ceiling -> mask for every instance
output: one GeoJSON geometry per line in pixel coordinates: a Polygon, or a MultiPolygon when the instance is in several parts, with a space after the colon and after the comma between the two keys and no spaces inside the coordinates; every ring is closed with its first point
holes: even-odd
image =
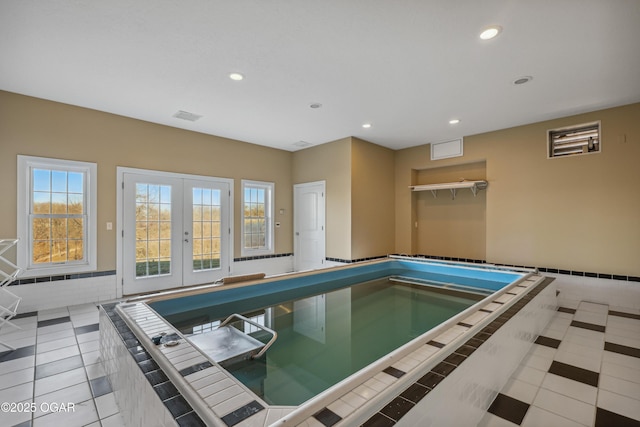
{"type": "Polygon", "coordinates": [[[295,152],[301,140],[314,146],[352,135],[394,150],[640,101],[640,0],[567,0],[545,1],[489,0],[223,0],[46,0],[2,0],[0,7],[0,89],[171,126],[295,152]],[[480,40],[479,33],[493,23],[502,27],[502,32],[492,40],[480,40]],[[180,110],[203,116],[194,122],[172,117],[180,110]],[[228,77],[232,71],[244,74],[244,81],[233,81],[228,77]],[[533,76],[530,82],[516,86],[513,81],[523,76],[533,76]],[[456,126],[448,123],[454,117],[461,121],[456,126]]]}

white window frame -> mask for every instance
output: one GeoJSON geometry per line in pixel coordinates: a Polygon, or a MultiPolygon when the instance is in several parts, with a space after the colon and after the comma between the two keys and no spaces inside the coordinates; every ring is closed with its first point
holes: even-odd
{"type": "Polygon", "coordinates": [[[18,265],[23,271],[22,276],[27,277],[56,275],[95,271],[97,267],[97,164],[93,163],[38,157],[18,155],[17,198],[17,230],[19,241],[17,251],[17,259],[18,265]],[[85,251],[85,256],[83,260],[43,265],[36,265],[32,263],[32,234],[30,216],[32,200],[32,172],[33,168],[79,172],[84,173],[84,193],[85,221],[83,247],[85,251]]]}
{"type": "Polygon", "coordinates": [[[275,183],[271,182],[245,180],[241,180],[241,209],[242,213],[241,224],[241,255],[244,257],[253,256],[268,255],[274,253],[274,224],[273,220],[274,214],[275,183]],[[265,190],[265,206],[266,226],[265,247],[259,249],[245,248],[245,215],[244,211],[245,197],[245,187],[261,188],[265,190]]]}

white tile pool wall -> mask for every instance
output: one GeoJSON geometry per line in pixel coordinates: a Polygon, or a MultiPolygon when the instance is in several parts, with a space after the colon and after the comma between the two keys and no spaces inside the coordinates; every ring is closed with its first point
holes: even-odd
{"type": "Polygon", "coordinates": [[[264,273],[268,276],[276,275],[293,272],[294,271],[293,262],[293,256],[284,256],[282,257],[237,261],[232,264],[232,275],[238,275],[260,273],[264,273]]]}
{"type": "Polygon", "coordinates": [[[62,280],[52,282],[28,284],[23,284],[16,286],[11,286],[10,290],[22,299],[19,312],[22,313],[55,308],[65,307],[71,304],[76,305],[87,303],[100,303],[114,300],[122,296],[117,294],[116,275],[107,276],[62,280]]]}
{"type": "Polygon", "coordinates": [[[476,425],[483,417],[494,398],[506,383],[523,358],[527,353],[536,337],[541,333],[555,314],[557,309],[556,290],[555,284],[551,283],[515,315],[487,341],[430,393],[427,398],[423,399],[395,425],[400,426],[461,426],[476,425]]]}
{"type": "Polygon", "coordinates": [[[99,326],[100,334],[100,351],[102,364],[114,392],[115,398],[125,426],[177,426],[174,418],[160,400],[129,352],[116,329],[108,317],[104,310],[100,310],[99,326]]]}
{"type": "Polygon", "coordinates": [[[559,291],[558,300],[560,306],[571,308],[576,308],[581,301],[585,300],[591,302],[609,305],[612,311],[621,308],[633,309],[634,313],[640,313],[640,283],[631,281],[587,277],[558,274],[545,273],[546,276],[556,278],[557,287],[559,291]]]}

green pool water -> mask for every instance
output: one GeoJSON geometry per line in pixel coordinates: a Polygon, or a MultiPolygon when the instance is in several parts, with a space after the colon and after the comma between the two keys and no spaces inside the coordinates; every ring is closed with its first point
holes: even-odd
{"type": "MultiPolygon", "coordinates": [[[[247,317],[256,318],[278,333],[277,340],[264,356],[259,359],[245,361],[226,367],[234,376],[267,402],[274,405],[299,405],[362,368],[443,322],[472,305],[484,297],[476,295],[441,291],[417,285],[397,284],[385,278],[364,283],[322,294],[296,300],[288,301],[246,313],[247,317]]],[[[261,336],[262,332],[252,332],[254,336],[266,342],[271,336],[261,336]]]]}

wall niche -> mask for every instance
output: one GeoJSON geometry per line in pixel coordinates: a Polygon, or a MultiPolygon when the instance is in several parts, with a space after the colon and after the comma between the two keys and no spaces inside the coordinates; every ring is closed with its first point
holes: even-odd
{"type": "MultiPolygon", "coordinates": [[[[436,197],[429,191],[417,191],[412,193],[412,202],[414,215],[413,252],[418,254],[482,260],[486,259],[486,191],[490,191],[490,182],[488,189],[479,191],[475,195],[468,189],[457,190],[455,200],[449,190],[439,190],[436,197]]],[[[419,185],[445,183],[467,180],[486,180],[486,161],[418,170],[414,171],[412,185],[419,185]]]]}

